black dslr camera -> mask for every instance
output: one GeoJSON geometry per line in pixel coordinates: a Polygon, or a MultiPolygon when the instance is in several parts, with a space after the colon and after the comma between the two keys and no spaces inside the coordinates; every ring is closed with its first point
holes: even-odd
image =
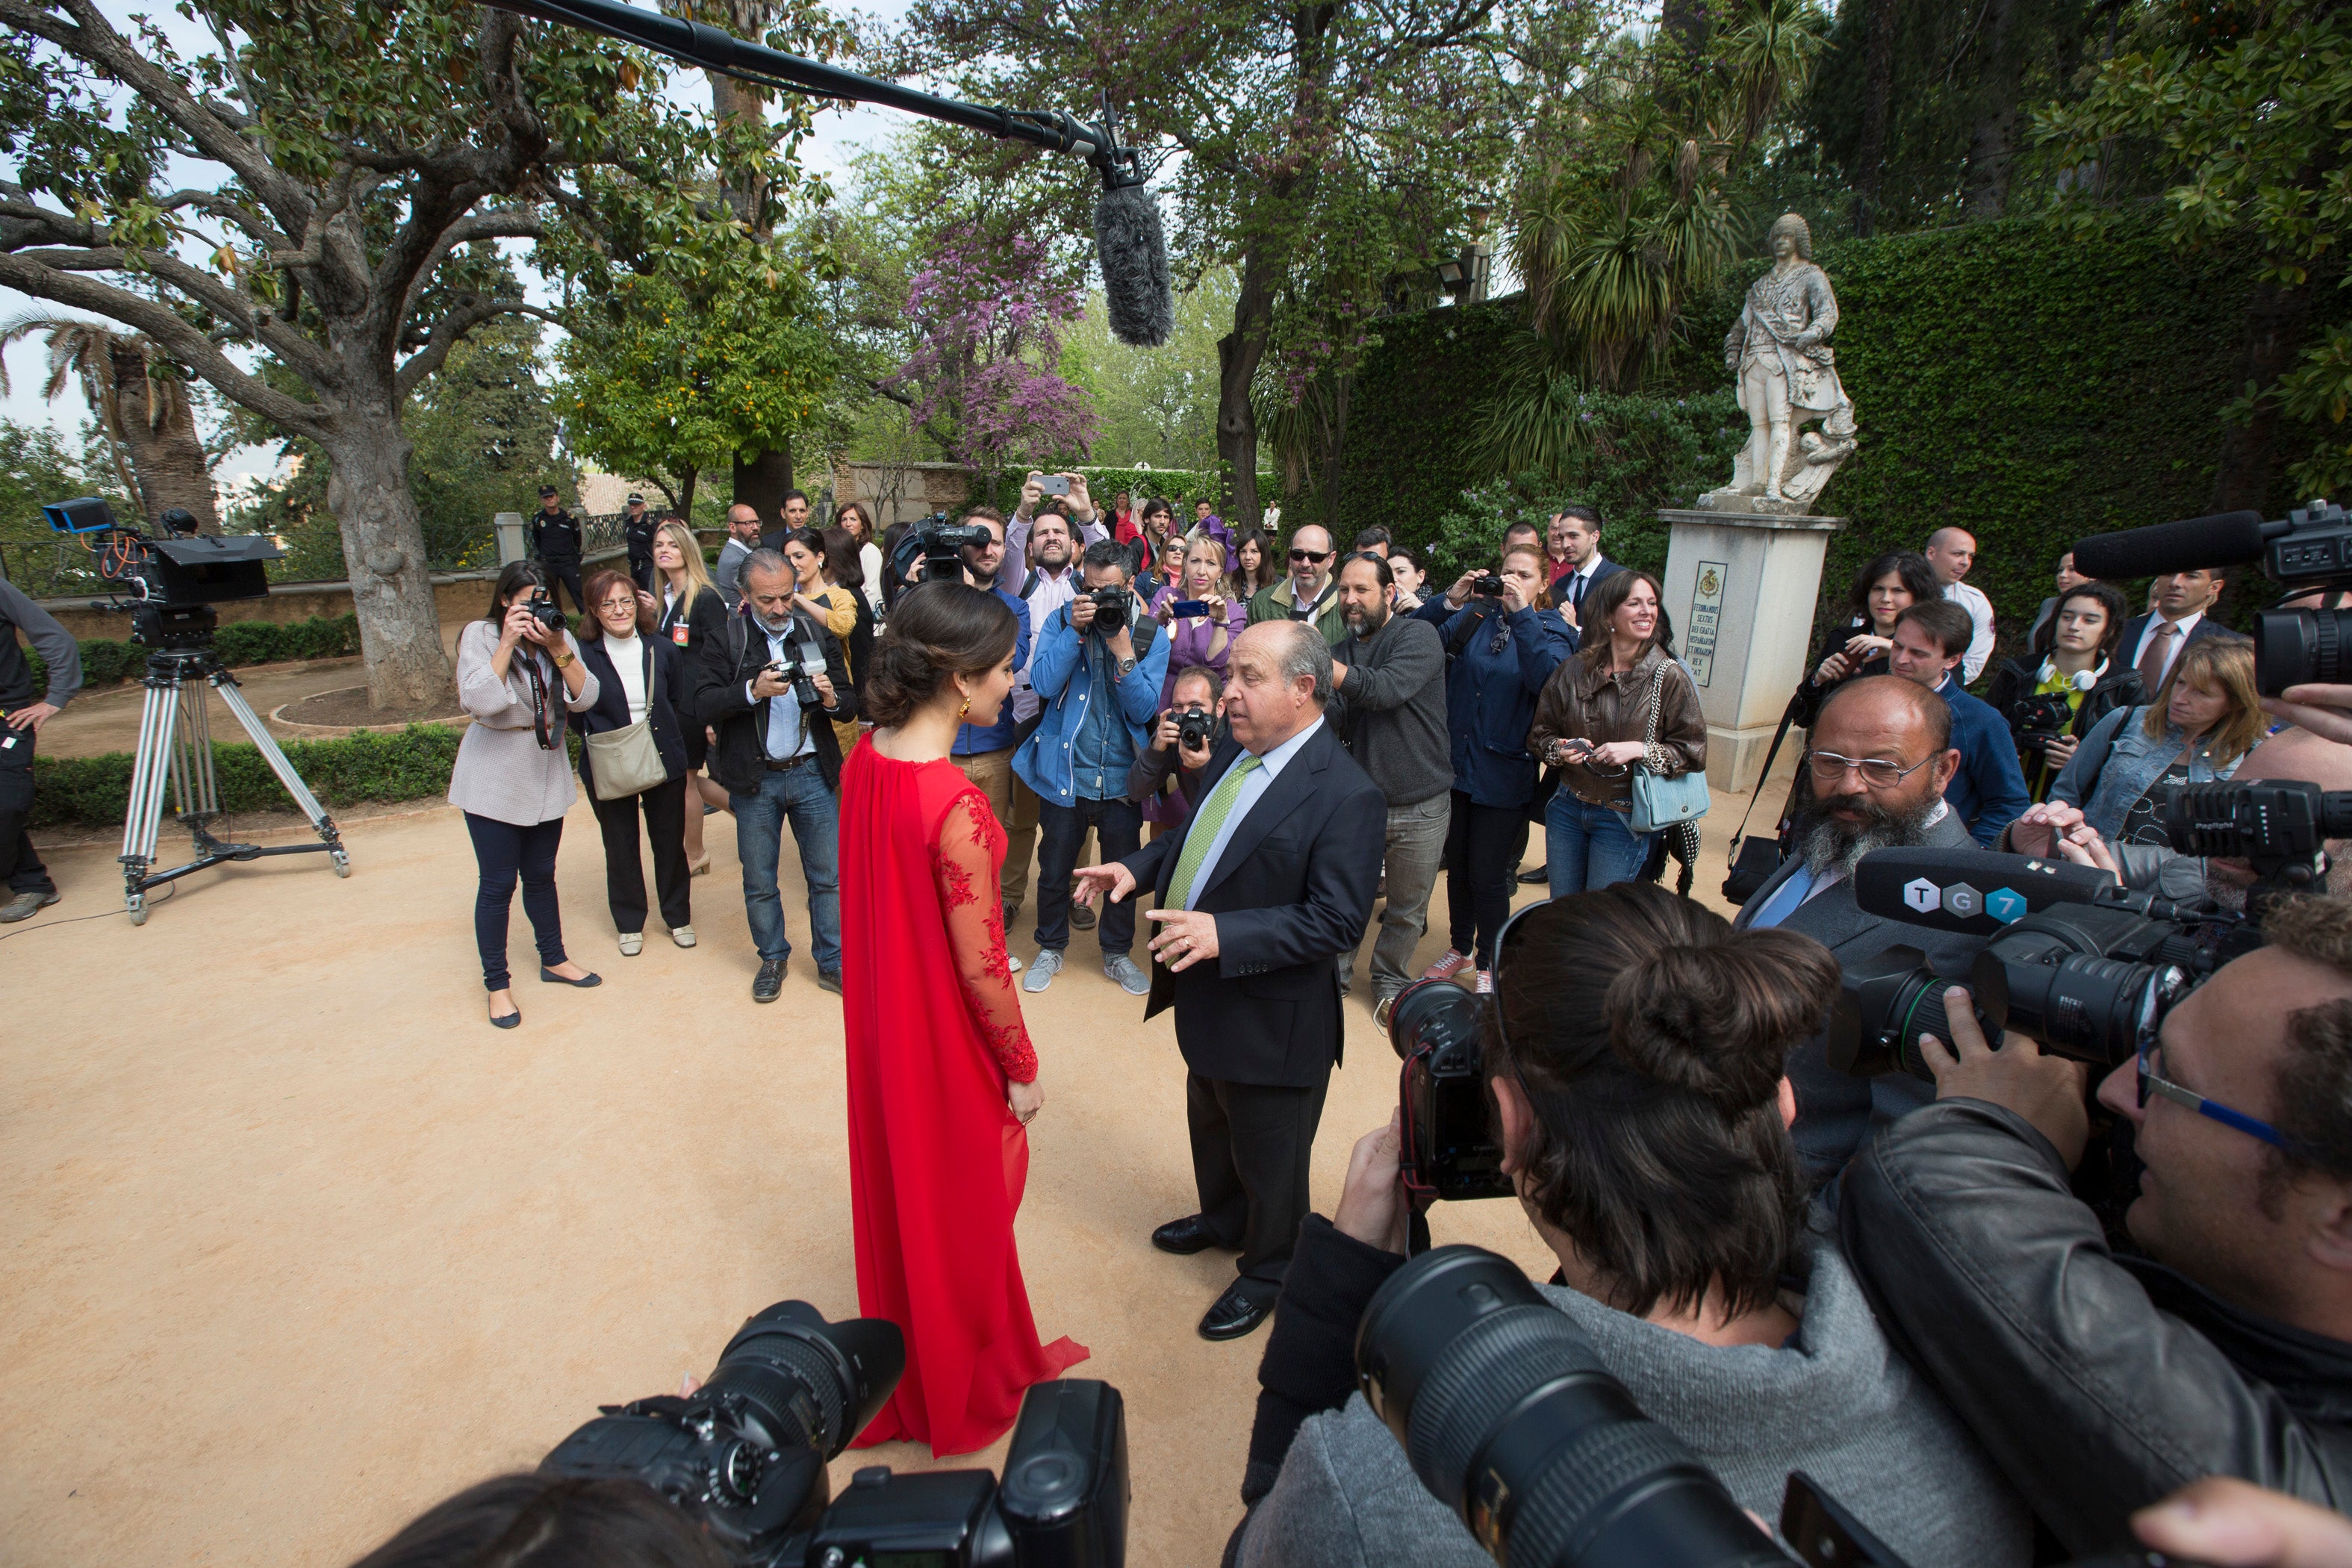
{"type": "Polygon", "coordinates": [[[1137,605],[1132,591],[1125,586],[1110,585],[1090,590],[1088,595],[1095,606],[1095,618],[1091,626],[1108,637],[1127,626],[1137,605]]]}
{"type": "Polygon", "coordinates": [[[545,1473],[643,1481],[686,1512],[743,1568],[847,1568],[851,1565],[919,1564],[935,1568],[1115,1568],[1123,1563],[1129,1488],[1123,1402],[1111,1384],[1083,1379],[1037,1384],[1025,1394],[1001,1481],[983,1469],[898,1475],[880,1466],[861,1469],[831,1505],[827,1464],[875,1419],[905,1368],[904,1340],[895,1324],[866,1318],[828,1324],[809,1303],[787,1300],[753,1316],[728,1344],[709,1381],[691,1396],[657,1396],[612,1407],[572,1434],[541,1462],[545,1473]]]}
{"type": "Polygon", "coordinates": [[[1216,721],[1214,713],[1187,711],[1177,714],[1179,750],[1191,749],[1196,750],[1207,746],[1213,732],[1216,721]]]}
{"type": "Polygon", "coordinates": [[[920,583],[962,583],[966,564],[961,552],[970,547],[985,547],[995,536],[986,524],[948,524],[944,512],[933,512],[909,528],[893,548],[892,564],[902,581],[916,584],[915,564],[921,562],[920,583]]]}
{"type": "Polygon", "coordinates": [[[2022,753],[2040,754],[2045,751],[2049,743],[2068,734],[2075,713],[2065,693],[2028,693],[2012,703],[2006,714],[2017,749],[2022,753]]]}
{"type": "Polygon", "coordinates": [[[1489,573],[1478,576],[1472,584],[1473,595],[1483,597],[1498,597],[1503,595],[1506,585],[1505,581],[1499,574],[1489,573]]]}
{"type": "Polygon", "coordinates": [[[1501,1170],[1502,1152],[1493,1136],[1483,1075],[1483,1031],[1492,998],[1475,994],[1448,981],[1421,981],[1401,992],[1391,1005],[1390,1029],[1392,1047],[1402,1060],[1399,1100],[1402,1114],[1402,1182],[1417,1215],[1439,1199],[1453,1201],[1512,1195],[1514,1189],[1501,1170]]]}
{"type": "MultiPolygon", "coordinates": [[[[1552,1306],[1508,1259],[1477,1247],[1455,1245],[1427,1251],[1396,1270],[1374,1296],[1359,1324],[1354,1354],[1360,1392],[1398,1441],[1423,1486],[1454,1511],[1496,1563],[1576,1568],[1906,1568],[1905,1562],[1801,1471],[1788,1477],[1780,1521],[1786,1552],[1738,1504],[1718,1477],[1672,1431],[1647,1417],[1570,1316],[1552,1306]]],[[[2075,1563],[2073,1568],[2196,1568],[2142,1553],[2075,1563]]]]}
{"type": "Polygon", "coordinates": [[[533,617],[551,632],[561,632],[566,628],[566,618],[558,603],[550,590],[542,587],[534,592],[527,602],[527,607],[533,617]]]}

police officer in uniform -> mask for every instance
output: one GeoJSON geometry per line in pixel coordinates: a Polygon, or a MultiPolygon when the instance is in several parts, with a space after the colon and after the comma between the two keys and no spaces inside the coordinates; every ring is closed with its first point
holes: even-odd
{"type": "Polygon", "coordinates": [[[20,922],[60,898],[26,829],[34,805],[33,754],[40,726],[65,706],[82,683],[78,644],[60,624],[16,587],[0,579],[0,922],[20,922]],[[47,664],[45,697],[17,641],[19,627],[47,664]]]}
{"type": "Polygon", "coordinates": [[[649,510],[643,494],[632,491],[626,498],[626,510],[623,529],[629,574],[640,589],[650,593],[656,590],[655,570],[652,552],[657,520],[649,510]]]}
{"type": "Polygon", "coordinates": [[[558,583],[569,589],[574,614],[586,614],[582,584],[583,531],[577,521],[561,504],[556,488],[542,485],[540,493],[542,510],[531,521],[532,554],[546,567],[551,580],[550,594],[561,603],[553,586],[558,583]]]}

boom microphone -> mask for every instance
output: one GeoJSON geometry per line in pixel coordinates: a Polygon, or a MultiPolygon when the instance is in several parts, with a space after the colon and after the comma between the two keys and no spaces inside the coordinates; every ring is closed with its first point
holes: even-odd
{"type": "Polygon", "coordinates": [[[2081,540],[2074,547],[2076,572],[2093,578],[2118,580],[2235,565],[2261,561],[2267,539],[2263,517],[2255,511],[2241,510],[2102,534],[2081,540]]]}
{"type": "Polygon", "coordinates": [[[2061,905],[2112,901],[2120,890],[2109,872],[2062,860],[1995,853],[1971,848],[1885,848],[1864,854],[1854,871],[1854,902],[1864,913],[1926,928],[1969,935],[1992,936],[2025,915],[2061,905]]]}
{"type": "Polygon", "coordinates": [[[1156,200],[1141,184],[1110,186],[1098,199],[1095,219],[1098,258],[1103,278],[1108,325],[1113,334],[1122,342],[1139,347],[1155,347],[1166,342],[1172,331],[1174,316],[1171,278],[1160,213],[1156,200]]]}

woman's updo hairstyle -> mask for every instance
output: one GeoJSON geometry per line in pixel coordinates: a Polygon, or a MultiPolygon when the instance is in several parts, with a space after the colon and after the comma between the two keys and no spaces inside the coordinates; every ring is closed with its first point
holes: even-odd
{"type": "Polygon", "coordinates": [[[903,724],[915,710],[932,700],[953,675],[977,676],[1001,664],[1015,647],[1018,626],[1014,614],[996,595],[961,583],[923,583],[902,593],[873,648],[859,695],[861,714],[880,728],[903,724]]]}
{"type": "Polygon", "coordinates": [[[1781,929],[1735,932],[1723,918],[1652,883],[1628,882],[1554,900],[1520,917],[1496,970],[1499,1031],[1490,1017],[1486,1072],[1517,1079],[1536,1113],[1521,1187],[1546,1221],[1565,1234],[1612,1284],[1611,1305],[1641,1316],[1663,1300],[1678,1310],[1696,1310],[1717,1284],[1733,1315],[1769,1305],[1797,1260],[1810,1192],[1780,1111],[1779,1090],[1789,1052],[1822,1025],[1839,991],[1839,968],[1826,947],[1781,929]]]}

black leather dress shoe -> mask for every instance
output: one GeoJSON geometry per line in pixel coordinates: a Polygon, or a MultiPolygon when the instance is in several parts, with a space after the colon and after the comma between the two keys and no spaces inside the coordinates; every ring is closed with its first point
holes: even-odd
{"type": "Polygon", "coordinates": [[[787,960],[763,960],[752,985],[751,994],[756,1003],[771,1003],[779,997],[786,971],[787,960]]]}
{"type": "Polygon", "coordinates": [[[1181,1256],[1189,1256],[1206,1249],[1215,1243],[1198,1214],[1160,1225],[1151,1235],[1152,1245],[1160,1250],[1181,1256]]]}
{"type": "Polygon", "coordinates": [[[1548,883],[1549,874],[1548,865],[1539,864],[1517,874],[1517,881],[1523,885],[1542,885],[1548,883]]]}
{"type": "Polygon", "coordinates": [[[1214,1342],[1234,1340],[1248,1335],[1270,1316],[1275,1305],[1274,1294],[1265,1292],[1267,1288],[1237,1279],[1217,1300],[1200,1321],[1199,1332],[1205,1339],[1214,1342]]]}

